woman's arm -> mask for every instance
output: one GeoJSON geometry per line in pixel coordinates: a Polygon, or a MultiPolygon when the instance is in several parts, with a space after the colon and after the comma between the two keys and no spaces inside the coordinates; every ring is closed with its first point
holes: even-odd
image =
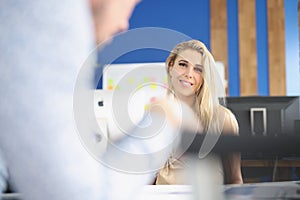
{"type": "MultiPolygon", "coordinates": [[[[228,184],[242,184],[243,182],[241,170],[241,158],[240,153],[236,152],[238,153],[231,153],[224,155],[223,159],[223,163],[226,176],[226,180],[228,184]]],[[[223,129],[222,134],[231,134],[238,135],[238,124],[236,119],[232,112],[225,108],[224,107],[225,114],[224,125],[223,129]]]]}

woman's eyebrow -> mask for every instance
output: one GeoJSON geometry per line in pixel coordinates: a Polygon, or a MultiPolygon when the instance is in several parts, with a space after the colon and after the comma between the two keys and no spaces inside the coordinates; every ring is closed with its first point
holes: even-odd
{"type": "MultiPolygon", "coordinates": [[[[203,67],[203,65],[201,64],[195,64],[194,67],[204,68],[203,67]]],[[[186,60],[182,59],[177,62],[181,62],[190,63],[186,60]]]]}
{"type": "Polygon", "coordinates": [[[179,62],[183,62],[188,63],[188,61],[186,60],[182,60],[184,59],[177,61],[179,62]]]}
{"type": "Polygon", "coordinates": [[[194,66],[196,67],[203,68],[203,65],[199,64],[195,64],[194,66]]]}

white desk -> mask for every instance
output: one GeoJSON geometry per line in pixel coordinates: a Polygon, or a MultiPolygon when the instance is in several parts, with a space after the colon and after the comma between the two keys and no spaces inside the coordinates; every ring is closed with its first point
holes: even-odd
{"type": "MultiPolygon", "coordinates": [[[[241,200],[239,199],[247,200],[270,199],[274,199],[278,200],[285,199],[300,199],[300,181],[298,182],[274,182],[237,185],[229,185],[223,186],[223,200],[241,200]]],[[[137,196],[136,200],[194,200],[193,195],[193,190],[191,186],[185,185],[150,185],[144,187],[137,196]]],[[[210,200],[209,198],[204,200],[210,200]]],[[[215,198],[211,200],[216,200],[215,198]]],[[[222,200],[221,198],[217,200],[222,200]]]]}
{"type": "Polygon", "coordinates": [[[144,186],[144,187],[140,192],[137,197],[136,200],[192,200],[193,198],[193,194],[191,186],[185,185],[147,185],[149,186],[144,186]]]}
{"type": "MultiPolygon", "coordinates": [[[[253,184],[233,185],[227,185],[222,187],[223,191],[223,199],[203,199],[206,200],[263,200],[271,200],[296,199],[300,199],[300,181],[298,182],[279,182],[257,183],[253,184]]],[[[136,198],[131,199],[133,200],[194,200],[193,195],[193,190],[191,186],[185,185],[146,185],[141,190],[136,193],[137,194],[136,198]]],[[[12,194],[3,194],[3,200],[22,200],[21,195],[14,193],[12,194]]]]}

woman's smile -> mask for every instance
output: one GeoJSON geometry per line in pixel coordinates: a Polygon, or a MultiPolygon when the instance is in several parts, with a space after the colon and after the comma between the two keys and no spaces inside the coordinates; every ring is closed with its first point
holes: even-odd
{"type": "Polygon", "coordinates": [[[183,87],[192,87],[194,84],[189,81],[183,79],[179,79],[179,81],[183,87]]]}

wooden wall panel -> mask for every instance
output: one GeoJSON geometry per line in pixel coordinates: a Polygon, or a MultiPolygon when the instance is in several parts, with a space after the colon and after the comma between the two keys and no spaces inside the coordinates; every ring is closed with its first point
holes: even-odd
{"type": "Polygon", "coordinates": [[[282,95],[286,95],[286,83],[285,60],[285,37],[284,14],[284,0],[267,0],[268,22],[268,40],[269,62],[269,80],[270,96],[282,95]]]}
{"type": "Polygon", "coordinates": [[[238,19],[239,21],[238,25],[239,37],[239,56],[240,64],[239,62],[240,68],[239,66],[240,72],[240,96],[257,95],[257,60],[256,41],[256,37],[255,4],[255,0],[238,0],[238,19]]]}
{"type": "Polygon", "coordinates": [[[216,61],[222,61],[225,67],[225,79],[228,80],[228,57],[227,26],[227,1],[225,0],[210,0],[210,43],[211,51],[216,61]]]}

